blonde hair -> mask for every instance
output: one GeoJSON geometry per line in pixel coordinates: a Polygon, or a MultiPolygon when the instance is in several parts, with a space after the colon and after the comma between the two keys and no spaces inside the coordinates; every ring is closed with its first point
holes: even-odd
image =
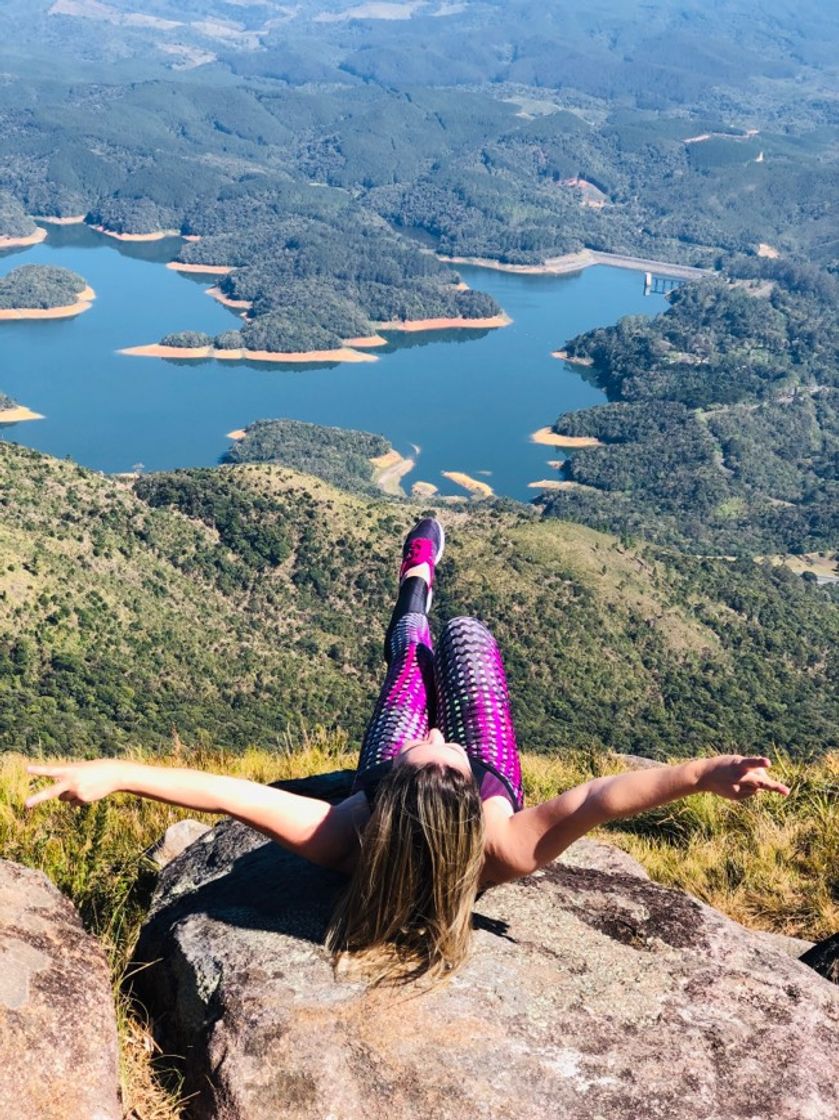
{"type": "Polygon", "coordinates": [[[484,859],[484,827],[481,801],[475,780],[452,767],[434,763],[416,767],[405,764],[394,766],[380,783],[373,810],[360,841],[360,853],[352,878],[332,917],[325,941],[335,967],[345,958],[360,967],[372,985],[405,983],[423,977],[434,982],[457,969],[467,957],[471,935],[472,912],[484,859]]]}

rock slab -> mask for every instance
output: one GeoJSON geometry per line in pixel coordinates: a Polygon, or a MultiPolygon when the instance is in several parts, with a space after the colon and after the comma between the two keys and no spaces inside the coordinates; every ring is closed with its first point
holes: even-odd
{"type": "MultiPolygon", "coordinates": [[[[485,892],[476,905],[474,949],[470,961],[445,987],[366,992],[359,982],[334,978],[320,941],[342,877],[315,868],[237,822],[224,821],[164,869],[136,954],[138,962],[159,961],[138,975],[141,996],[155,1017],[166,1051],[183,1055],[194,1120],[352,1120],[387,1114],[390,1120],[675,1120],[834,1120],[839,1114],[839,992],[819,975],[698,900],[646,879],[635,861],[607,845],[581,841],[550,867],[526,879],[485,892]]],[[[344,772],[284,787],[335,800],[347,790],[344,772]]]]}
{"type": "Polygon", "coordinates": [[[73,906],[43,873],[0,859],[0,1099],[2,1120],[120,1120],[117,1032],[108,964],[98,942],[85,931],[73,906]]]}

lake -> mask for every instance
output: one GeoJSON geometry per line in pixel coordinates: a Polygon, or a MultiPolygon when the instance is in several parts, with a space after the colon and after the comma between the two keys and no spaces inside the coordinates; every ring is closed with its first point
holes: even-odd
{"type": "Polygon", "coordinates": [[[158,341],[165,333],[192,328],[212,334],[238,326],[237,314],[206,295],[212,279],[181,274],[163,267],[181,247],[178,237],[152,243],[121,243],[82,226],[50,227],[48,239],[36,247],[0,253],[0,276],[23,263],[57,264],[81,273],[98,294],[91,310],[70,320],[0,322],[0,391],[44,415],[44,420],[0,427],[1,436],[108,473],[216,464],[230,443],[225,434],[261,418],[290,418],[381,433],[405,455],[419,447],[416,469],[403,480],[407,489],[416,480],[432,482],[444,493],[464,494],[440,472],[458,470],[489,483],[497,493],[528,501],[537,493],[527,483],[556,475],[547,462],[568,453],[529,442],[529,434],[565,413],[605,401],[605,395],[585,379],[585,371],[549,356],[575,334],[630,314],[654,314],[668,306],[662,295],[644,296],[643,274],[599,265],[569,276],[529,276],[464,266],[457,268],[468,285],[492,293],[513,321],[509,327],[484,332],[464,330],[390,336],[376,363],[306,366],[248,362],[170,361],[119,355],[120,348],[158,341]]]}

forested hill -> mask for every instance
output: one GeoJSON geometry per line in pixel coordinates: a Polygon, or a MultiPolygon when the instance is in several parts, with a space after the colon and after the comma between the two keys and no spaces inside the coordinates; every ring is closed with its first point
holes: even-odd
{"type": "Polygon", "coordinates": [[[833,550],[839,542],[839,333],[835,312],[839,296],[837,277],[824,270],[772,260],[739,259],[730,263],[728,276],[685,285],[670,296],[671,308],[654,318],[627,317],[614,326],[595,329],[565,343],[570,357],[593,362],[592,376],[606,389],[612,403],[562,415],[554,428],[566,436],[595,436],[604,445],[581,451],[565,467],[574,487],[547,497],[545,510],[617,532],[632,532],[702,552],[752,554],[833,550]]]}
{"type": "MultiPolygon", "coordinates": [[[[394,587],[401,538],[421,507],[340,492],[324,482],[276,466],[244,465],[117,480],[4,443],[0,447],[0,544],[5,561],[0,578],[0,745],[28,751],[116,752],[131,743],[164,744],[174,728],[188,741],[276,746],[302,725],[340,726],[357,738],[372,704],[381,668],[381,642],[394,587]]],[[[705,746],[754,752],[779,745],[806,757],[837,740],[837,697],[826,687],[836,669],[839,610],[833,597],[781,568],[685,558],[653,547],[629,548],[613,536],[539,516],[532,509],[486,506],[464,513],[444,511],[449,543],[434,603],[438,621],[457,613],[476,613],[494,626],[505,653],[522,742],[527,748],[554,751],[573,745],[652,754],[693,752],[705,746]]]]}

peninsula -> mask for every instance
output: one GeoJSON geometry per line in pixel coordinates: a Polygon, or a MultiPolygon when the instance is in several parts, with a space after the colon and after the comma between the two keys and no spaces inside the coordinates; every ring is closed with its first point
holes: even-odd
{"type": "Polygon", "coordinates": [[[96,231],[113,239],[125,242],[153,242],[167,238],[180,236],[180,231],[176,229],[168,229],[155,231],[147,233],[127,233],[114,231],[100,224],[96,224],[89,227],[96,231]]]}
{"type": "Polygon", "coordinates": [[[166,345],[160,343],[120,349],[119,353],[129,356],[184,360],[242,360],[281,363],[334,362],[360,363],[378,361],[375,355],[362,353],[347,346],[336,347],[331,349],[304,351],[284,351],[252,350],[245,348],[218,349],[211,345],[198,347],[185,347],[166,345]]]}
{"type": "Polygon", "coordinates": [[[602,441],[593,437],[583,436],[563,435],[555,431],[552,427],[547,426],[539,429],[530,436],[531,442],[542,445],[575,448],[583,448],[599,446],[602,441]]]}
{"type": "Polygon", "coordinates": [[[394,320],[375,324],[378,330],[410,332],[430,331],[450,329],[491,329],[509,326],[513,319],[503,313],[497,315],[481,318],[442,317],[422,319],[394,320]]]}
{"type": "Polygon", "coordinates": [[[14,236],[0,236],[0,251],[8,249],[29,247],[37,244],[45,240],[47,236],[47,231],[39,226],[34,231],[26,235],[14,236]]]}
{"type": "Polygon", "coordinates": [[[442,471],[442,476],[476,496],[485,498],[493,496],[494,492],[491,486],[486,483],[476,479],[465,473],[457,471],[442,471]]]}
{"type": "Polygon", "coordinates": [[[13,270],[4,277],[0,277],[0,320],[49,319],[68,318],[79,314],[89,309],[96,294],[81,276],[65,268],[39,265],[25,265],[13,270]]]}
{"type": "Polygon", "coordinates": [[[0,393],[0,425],[4,425],[45,418],[40,414],[19,404],[10,397],[0,393]]]}

